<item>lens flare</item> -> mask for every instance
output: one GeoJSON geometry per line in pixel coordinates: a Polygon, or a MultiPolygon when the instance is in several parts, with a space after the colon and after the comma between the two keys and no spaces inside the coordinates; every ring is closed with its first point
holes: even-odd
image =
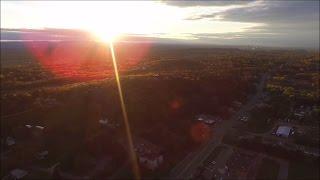
{"type": "Polygon", "coordinates": [[[197,143],[203,143],[208,141],[210,137],[211,131],[212,130],[208,127],[209,126],[201,122],[199,122],[197,123],[192,125],[190,131],[192,139],[197,143]]]}
{"type": "MultiPolygon", "coordinates": [[[[119,42],[117,38],[109,31],[105,32],[101,32],[99,36],[90,32],[80,32],[76,35],[88,40],[49,41],[27,41],[33,38],[30,34],[26,33],[20,36],[25,40],[24,45],[32,57],[31,58],[54,77],[65,80],[80,81],[86,81],[97,80],[106,78],[110,78],[114,76],[114,71],[110,51],[106,51],[106,47],[111,40],[114,46],[118,48],[117,55],[118,72],[126,71],[139,65],[140,62],[144,60],[148,53],[152,43],[129,43],[136,40],[129,37],[121,39],[126,42],[119,42]],[[118,43],[115,45],[115,41],[118,43]]],[[[53,33],[48,30],[41,30],[41,34],[45,34],[49,35],[53,33]]],[[[71,33],[68,31],[58,31],[63,35],[67,36],[71,33]]]]}
{"type": "Polygon", "coordinates": [[[136,153],[135,154],[133,143],[131,131],[128,119],[126,108],[123,96],[123,94],[121,86],[120,79],[118,71],[117,63],[114,50],[112,41],[109,41],[109,45],[111,53],[114,70],[115,75],[116,79],[119,96],[121,105],[122,113],[124,120],[125,128],[128,142],[129,148],[129,153],[132,165],[132,168],[136,179],[140,180],[140,174],[137,160],[136,153]]]}

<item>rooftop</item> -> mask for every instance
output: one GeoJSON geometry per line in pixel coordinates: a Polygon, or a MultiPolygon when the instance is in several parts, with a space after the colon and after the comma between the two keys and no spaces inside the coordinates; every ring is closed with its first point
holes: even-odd
{"type": "Polygon", "coordinates": [[[11,171],[10,174],[12,176],[16,179],[20,179],[27,175],[29,173],[27,171],[20,169],[15,169],[11,171]]]}
{"type": "Polygon", "coordinates": [[[279,126],[276,132],[276,135],[285,136],[283,137],[288,137],[289,136],[292,129],[292,127],[286,126],[279,126]]]}

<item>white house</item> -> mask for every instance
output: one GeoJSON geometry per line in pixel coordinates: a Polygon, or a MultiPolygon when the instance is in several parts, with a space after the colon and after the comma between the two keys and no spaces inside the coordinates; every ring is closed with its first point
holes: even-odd
{"type": "Polygon", "coordinates": [[[25,125],[25,127],[29,128],[29,129],[33,127],[32,125],[27,125],[29,124],[25,125]]]}
{"type": "Polygon", "coordinates": [[[108,119],[106,118],[104,119],[100,119],[99,122],[100,124],[105,126],[106,125],[108,124],[108,119]]]}
{"type": "Polygon", "coordinates": [[[209,115],[201,114],[199,115],[197,115],[196,118],[197,121],[201,121],[207,124],[213,124],[219,121],[221,121],[221,118],[219,117],[209,115]]]}
{"type": "Polygon", "coordinates": [[[288,137],[290,134],[292,130],[292,127],[286,126],[279,126],[276,132],[276,134],[277,136],[288,137]]]}
{"type": "Polygon", "coordinates": [[[36,126],[34,127],[40,130],[44,130],[44,127],[42,126],[36,126]]]}

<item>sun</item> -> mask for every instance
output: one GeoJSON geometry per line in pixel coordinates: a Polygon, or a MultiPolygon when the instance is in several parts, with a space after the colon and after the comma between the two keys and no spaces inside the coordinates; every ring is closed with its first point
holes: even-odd
{"type": "Polygon", "coordinates": [[[98,41],[102,41],[107,43],[112,42],[119,38],[122,34],[123,33],[119,31],[121,30],[113,29],[109,29],[97,28],[89,31],[93,34],[93,35],[98,41]]]}

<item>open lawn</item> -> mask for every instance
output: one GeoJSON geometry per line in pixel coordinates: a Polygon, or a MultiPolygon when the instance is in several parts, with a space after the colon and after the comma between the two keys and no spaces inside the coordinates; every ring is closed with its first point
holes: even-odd
{"type": "Polygon", "coordinates": [[[277,179],[279,171],[279,165],[276,161],[266,158],[265,157],[262,161],[257,174],[256,179],[277,179]]]}

